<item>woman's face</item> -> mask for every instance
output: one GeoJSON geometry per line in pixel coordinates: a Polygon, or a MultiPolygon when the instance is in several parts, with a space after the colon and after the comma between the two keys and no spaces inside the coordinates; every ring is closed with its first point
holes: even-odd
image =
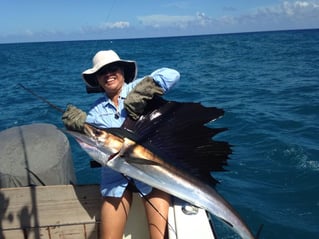
{"type": "Polygon", "coordinates": [[[97,79],[100,86],[104,89],[107,94],[107,95],[112,96],[116,95],[120,93],[125,80],[124,77],[124,72],[121,66],[115,63],[114,64],[110,64],[105,66],[97,72],[97,79]]]}

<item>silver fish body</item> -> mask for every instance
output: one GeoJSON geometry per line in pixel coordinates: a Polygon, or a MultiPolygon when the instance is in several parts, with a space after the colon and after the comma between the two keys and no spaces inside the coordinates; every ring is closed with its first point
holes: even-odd
{"type": "Polygon", "coordinates": [[[244,239],[253,239],[254,237],[240,216],[226,200],[222,197],[210,186],[200,181],[196,178],[168,164],[155,156],[142,146],[136,144],[132,140],[124,138],[119,144],[122,143],[121,147],[110,147],[103,142],[105,137],[101,140],[101,135],[91,137],[81,134],[71,132],[84,150],[95,160],[101,164],[130,177],[146,183],[152,187],[157,188],[194,205],[203,208],[213,215],[220,219],[228,225],[244,239]],[[137,159],[142,159],[142,161],[136,160],[137,159]]]}

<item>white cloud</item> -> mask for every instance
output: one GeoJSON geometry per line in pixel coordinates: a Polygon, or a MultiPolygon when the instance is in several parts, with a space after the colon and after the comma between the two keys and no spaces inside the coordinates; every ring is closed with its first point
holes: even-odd
{"type": "Polygon", "coordinates": [[[139,22],[144,26],[158,28],[165,28],[167,27],[184,29],[188,27],[205,26],[211,24],[212,20],[210,17],[206,16],[206,14],[202,12],[197,12],[196,15],[191,16],[189,15],[181,16],[175,15],[177,16],[163,15],[154,15],[142,16],[138,17],[139,22]]]}
{"type": "Polygon", "coordinates": [[[100,24],[96,26],[83,26],[81,29],[82,34],[96,33],[103,32],[109,30],[117,30],[117,29],[121,30],[130,27],[130,23],[126,21],[120,21],[116,22],[105,22],[100,24]]]}
{"type": "Polygon", "coordinates": [[[271,14],[277,14],[283,16],[292,16],[290,17],[301,15],[306,17],[310,15],[306,15],[313,12],[318,12],[319,10],[319,1],[285,1],[278,5],[278,6],[259,8],[258,11],[261,12],[271,14]]]}
{"type": "Polygon", "coordinates": [[[188,29],[193,30],[197,28],[206,29],[208,33],[229,32],[241,30],[246,31],[271,30],[301,28],[308,28],[319,27],[319,0],[313,0],[311,1],[284,1],[279,5],[268,7],[261,7],[252,12],[251,12],[236,16],[226,15],[219,18],[215,18],[208,16],[203,12],[198,12],[193,15],[177,15],[173,16],[169,15],[157,15],[139,16],[138,19],[141,25],[158,29],[162,28],[171,28],[188,29]]]}
{"type": "Polygon", "coordinates": [[[33,36],[34,34],[31,30],[27,29],[24,31],[24,34],[27,36],[33,36]]]}
{"type": "Polygon", "coordinates": [[[202,12],[200,13],[199,11],[196,15],[196,19],[195,24],[198,24],[202,26],[210,25],[212,23],[212,19],[210,17],[206,16],[206,14],[202,12]]]}
{"type": "Polygon", "coordinates": [[[282,9],[284,14],[291,16],[302,13],[308,13],[313,11],[314,10],[319,10],[319,3],[314,2],[302,1],[298,1],[292,2],[285,1],[282,5],[282,9]]]}
{"type": "Polygon", "coordinates": [[[122,29],[130,27],[130,23],[126,21],[119,21],[117,22],[112,22],[114,23],[110,22],[102,23],[99,28],[102,29],[122,29]]]}
{"type": "Polygon", "coordinates": [[[142,16],[138,17],[139,22],[144,26],[157,28],[168,27],[178,27],[183,28],[187,27],[190,23],[194,21],[197,18],[194,16],[178,16],[160,15],[150,15],[146,16],[142,16]]]}
{"type": "Polygon", "coordinates": [[[101,23],[97,25],[90,25],[82,26],[79,30],[72,33],[75,39],[107,39],[124,38],[131,27],[130,23],[126,21],[119,21],[115,22],[107,22],[101,23]]]}
{"type": "Polygon", "coordinates": [[[125,19],[114,22],[106,22],[94,25],[83,26],[78,29],[73,29],[69,32],[60,29],[56,30],[49,29],[43,30],[27,30],[16,33],[8,33],[0,35],[0,41],[20,41],[23,39],[30,41],[64,39],[95,39],[141,37],[178,35],[209,34],[254,31],[283,30],[288,29],[319,28],[319,0],[281,0],[280,4],[269,6],[259,7],[253,11],[242,13],[230,6],[224,9],[226,14],[220,17],[215,17],[205,12],[194,12],[194,14],[184,15],[171,15],[161,14],[141,16],[137,17],[139,24],[132,24],[125,19]]]}
{"type": "Polygon", "coordinates": [[[254,20],[258,24],[259,22],[261,26],[266,26],[270,29],[274,27],[277,28],[306,28],[319,27],[319,1],[284,1],[279,6],[259,8],[256,12],[249,15],[239,17],[238,20],[247,25],[252,23],[250,21],[246,22],[245,20],[254,20]]]}

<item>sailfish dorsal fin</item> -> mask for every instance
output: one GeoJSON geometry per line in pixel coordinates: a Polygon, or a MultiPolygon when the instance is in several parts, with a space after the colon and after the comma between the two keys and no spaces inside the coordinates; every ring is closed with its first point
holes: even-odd
{"type": "Polygon", "coordinates": [[[128,117],[123,124],[121,128],[116,130],[116,134],[130,138],[153,152],[163,160],[181,169],[206,182],[215,184],[216,180],[211,175],[211,171],[223,171],[231,151],[231,146],[226,142],[213,140],[213,136],[227,129],[224,128],[210,128],[206,124],[223,116],[224,110],[214,107],[206,107],[199,103],[190,103],[171,101],[167,101],[159,97],[155,97],[149,104],[145,112],[138,120],[134,120],[128,117]]]}

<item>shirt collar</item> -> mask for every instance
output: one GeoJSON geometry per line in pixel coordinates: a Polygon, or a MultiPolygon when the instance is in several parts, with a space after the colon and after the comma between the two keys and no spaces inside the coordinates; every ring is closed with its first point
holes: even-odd
{"type": "MultiPolygon", "coordinates": [[[[125,94],[127,86],[127,82],[126,84],[125,81],[122,87],[121,92],[119,96],[119,98],[124,99],[126,98],[126,94],[125,94]]],[[[113,103],[107,95],[108,94],[104,93],[105,102],[104,106],[109,105],[107,104],[113,105],[113,103]]]]}

